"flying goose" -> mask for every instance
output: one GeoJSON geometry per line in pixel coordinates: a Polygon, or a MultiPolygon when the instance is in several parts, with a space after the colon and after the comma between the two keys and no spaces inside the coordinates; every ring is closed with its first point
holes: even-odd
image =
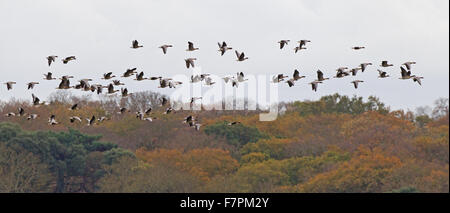
{"type": "Polygon", "coordinates": [[[136,73],[138,72],[136,72],[137,68],[130,68],[132,69],[127,69],[126,72],[120,77],[129,77],[136,73]]]}
{"type": "Polygon", "coordinates": [[[114,74],[112,72],[108,72],[108,73],[103,74],[103,78],[101,79],[108,80],[112,78],[116,77],[116,76],[111,74],[114,74]]]}
{"type": "Polygon", "coordinates": [[[238,81],[234,78],[232,78],[231,81],[232,87],[234,87],[238,88],[239,82],[240,81],[238,81]]]}
{"type": "Polygon", "coordinates": [[[16,114],[12,112],[8,112],[10,113],[5,114],[5,117],[15,117],[16,115],[16,114]]]}
{"type": "Polygon", "coordinates": [[[227,50],[231,50],[232,48],[227,46],[226,42],[224,41],[223,40],[222,44],[218,43],[219,49],[219,53],[220,51],[222,56],[223,56],[227,50]]]}
{"type": "Polygon", "coordinates": [[[113,80],[113,84],[116,86],[125,85],[124,83],[120,82],[120,80],[113,80]]]}
{"type": "Polygon", "coordinates": [[[358,84],[363,82],[365,81],[360,80],[356,80],[351,82],[354,86],[356,90],[358,88],[358,84]]]}
{"type": "Polygon", "coordinates": [[[273,83],[278,83],[285,80],[284,79],[284,78],[288,78],[290,76],[286,76],[283,74],[279,74],[274,76],[273,75],[272,81],[273,79],[273,83]]]}
{"type": "Polygon", "coordinates": [[[289,79],[289,80],[285,82],[287,83],[289,87],[293,87],[295,84],[295,79],[291,78],[293,79],[289,79]]]}
{"type": "Polygon", "coordinates": [[[198,75],[193,76],[195,75],[191,75],[191,81],[189,82],[194,83],[201,82],[202,80],[202,78],[198,75]]]}
{"type": "Polygon", "coordinates": [[[182,84],[182,82],[178,81],[170,81],[168,82],[169,88],[176,88],[176,86],[182,84]]]}
{"type": "Polygon", "coordinates": [[[43,104],[44,103],[40,103],[40,99],[36,96],[33,94],[32,95],[32,101],[33,105],[36,105],[34,106],[39,105],[43,104]]]}
{"type": "Polygon", "coordinates": [[[17,83],[16,82],[10,81],[3,84],[6,84],[7,88],[8,91],[12,89],[13,85],[17,83]]]}
{"type": "Polygon", "coordinates": [[[106,120],[108,120],[108,118],[104,116],[101,117],[97,119],[99,123],[101,123],[106,120]]]}
{"type": "Polygon", "coordinates": [[[74,123],[76,121],[80,122],[81,124],[82,120],[80,117],[76,116],[73,116],[69,117],[69,119],[70,123],[74,123]]]}
{"type": "Polygon", "coordinates": [[[108,88],[108,94],[115,94],[113,93],[120,91],[118,90],[114,90],[114,85],[113,84],[109,84],[107,88],[108,88]]]}
{"type": "Polygon", "coordinates": [[[150,114],[152,110],[152,108],[150,107],[144,112],[146,115],[150,115],[150,114]]]}
{"type": "Polygon", "coordinates": [[[165,53],[166,55],[168,48],[173,47],[172,45],[171,45],[161,45],[163,46],[158,47],[162,49],[164,55],[165,53]]]}
{"type": "Polygon", "coordinates": [[[119,114],[123,114],[127,112],[129,112],[131,111],[126,108],[124,107],[120,109],[118,113],[119,114]]]}
{"type": "Polygon", "coordinates": [[[306,76],[300,76],[300,74],[298,70],[296,69],[295,68],[293,75],[293,80],[295,81],[299,80],[303,78],[306,78],[306,76]]]}
{"type": "Polygon", "coordinates": [[[416,64],[416,62],[406,62],[401,65],[405,65],[408,71],[409,70],[410,71],[411,70],[411,66],[412,64],[416,64]]]}
{"type": "Polygon", "coordinates": [[[53,63],[51,62],[55,62],[55,61],[58,56],[52,55],[47,57],[48,65],[49,66],[53,63]]]}
{"type": "Polygon", "coordinates": [[[221,78],[226,82],[224,83],[228,83],[230,80],[234,79],[234,76],[228,76],[221,78]]]}
{"type": "Polygon", "coordinates": [[[136,49],[144,47],[143,46],[138,44],[140,43],[136,40],[134,40],[133,39],[131,48],[136,49]]]}
{"type": "Polygon", "coordinates": [[[414,77],[416,76],[411,76],[411,71],[407,71],[405,68],[401,67],[400,66],[401,70],[401,78],[399,79],[405,80],[410,79],[414,77]]]}
{"type": "Polygon", "coordinates": [[[336,76],[333,77],[336,78],[342,78],[346,76],[351,75],[349,73],[342,70],[338,70],[336,76]]]}
{"type": "Polygon", "coordinates": [[[317,92],[318,84],[320,83],[324,83],[321,81],[314,81],[308,84],[311,84],[312,88],[313,91],[317,92]]]}
{"type": "Polygon", "coordinates": [[[235,52],[238,59],[236,60],[239,61],[244,61],[248,59],[248,57],[245,57],[245,56],[244,52],[240,53],[236,50],[235,52]]]}
{"type": "Polygon", "coordinates": [[[205,77],[205,83],[207,86],[211,86],[211,85],[215,84],[215,81],[214,83],[211,77],[207,77],[206,79],[205,77]]]}
{"type": "Polygon", "coordinates": [[[24,116],[26,114],[24,109],[21,107],[19,107],[18,110],[18,114],[19,118],[20,116],[24,116]]]}
{"type": "Polygon", "coordinates": [[[308,40],[300,40],[299,42],[298,40],[299,46],[298,45],[299,49],[299,50],[303,49],[307,49],[303,47],[308,43],[312,41],[308,40]]]}
{"type": "Polygon", "coordinates": [[[362,69],[359,67],[358,68],[354,68],[349,71],[351,74],[352,72],[352,76],[356,76],[357,72],[362,69]]]}
{"type": "Polygon", "coordinates": [[[419,85],[423,85],[421,83],[421,79],[423,79],[423,77],[416,76],[412,76],[414,77],[412,78],[415,83],[416,81],[419,85]]]}
{"type": "Polygon", "coordinates": [[[376,70],[380,73],[379,74],[378,78],[386,78],[390,76],[387,74],[388,73],[379,69],[376,70]]]}
{"type": "Polygon", "coordinates": [[[139,74],[136,74],[136,78],[133,80],[139,81],[146,80],[149,78],[144,78],[143,75],[144,77],[144,72],[140,72],[139,74]]]}
{"type": "Polygon", "coordinates": [[[87,126],[91,126],[91,125],[95,124],[96,118],[94,115],[90,118],[92,119],[87,119],[86,117],[87,122],[87,126]]]}
{"type": "Polygon", "coordinates": [[[393,66],[393,64],[389,64],[388,61],[382,61],[381,66],[382,67],[388,67],[393,66]]]}
{"type": "Polygon", "coordinates": [[[49,119],[48,120],[48,124],[51,125],[57,125],[58,123],[56,120],[56,116],[55,115],[51,115],[49,119]]]}
{"type": "Polygon", "coordinates": [[[188,49],[185,50],[188,51],[192,51],[199,50],[199,48],[195,48],[193,42],[188,41],[188,49]]]}
{"type": "Polygon", "coordinates": [[[364,72],[369,65],[372,65],[372,63],[363,63],[361,64],[360,65],[361,71],[364,72]]]}
{"type": "Polygon", "coordinates": [[[168,102],[168,99],[164,97],[162,97],[161,100],[161,106],[165,106],[168,102]]]}
{"type": "Polygon", "coordinates": [[[44,80],[55,80],[57,79],[52,77],[52,73],[51,72],[47,72],[49,73],[43,75],[45,76],[44,80]]]}
{"type": "Polygon", "coordinates": [[[363,46],[356,46],[351,48],[354,50],[358,50],[365,49],[365,47],[363,46]]]}
{"type": "Polygon", "coordinates": [[[239,82],[243,82],[248,80],[249,79],[244,79],[244,73],[242,72],[238,72],[237,75],[237,81],[239,82]]]}
{"type": "Polygon", "coordinates": [[[37,114],[30,114],[27,118],[27,120],[34,120],[38,118],[40,116],[37,114]]]}
{"type": "Polygon", "coordinates": [[[280,45],[280,49],[283,49],[284,46],[289,45],[287,44],[291,41],[289,40],[282,40],[278,42],[280,45]]]}
{"type": "Polygon", "coordinates": [[[67,64],[69,61],[76,60],[76,57],[74,56],[70,56],[68,57],[67,57],[62,60],[64,64],[67,64]]]}
{"type": "Polygon", "coordinates": [[[195,66],[194,61],[198,59],[195,58],[189,58],[185,59],[186,66],[189,70],[190,67],[194,68],[195,66]]]}
{"type": "Polygon", "coordinates": [[[72,88],[70,86],[70,82],[69,78],[68,78],[64,76],[61,80],[61,81],[59,85],[56,89],[68,89],[72,88]]]}
{"type": "Polygon", "coordinates": [[[318,77],[316,81],[322,81],[320,82],[327,80],[329,80],[329,78],[324,78],[324,75],[322,71],[320,69],[319,71],[318,69],[317,74],[318,77]]]}
{"type": "Polygon", "coordinates": [[[167,108],[165,112],[162,114],[171,114],[169,113],[173,112],[173,108],[171,107],[170,107],[168,108],[167,108]]]}
{"type": "Polygon", "coordinates": [[[96,85],[97,94],[102,94],[103,90],[103,88],[107,88],[103,86],[98,84],[99,85],[96,85]]]}
{"type": "Polygon", "coordinates": [[[121,88],[121,93],[122,97],[128,97],[126,96],[130,95],[134,93],[128,93],[128,89],[126,88],[121,88]]]}
{"type": "Polygon", "coordinates": [[[78,106],[80,105],[77,103],[73,104],[69,109],[69,110],[74,111],[80,108],[78,106]]]}
{"type": "Polygon", "coordinates": [[[185,117],[183,121],[183,123],[193,123],[191,122],[195,121],[195,119],[192,115],[188,115],[190,116],[185,117]]]}
{"type": "Polygon", "coordinates": [[[39,84],[39,82],[31,82],[27,83],[27,86],[28,90],[33,89],[36,84],[39,84]]]}

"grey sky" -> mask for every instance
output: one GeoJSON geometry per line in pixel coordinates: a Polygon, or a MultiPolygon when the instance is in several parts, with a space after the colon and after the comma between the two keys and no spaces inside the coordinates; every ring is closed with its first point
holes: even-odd
{"type": "MultiPolygon", "coordinates": [[[[324,95],[335,93],[364,96],[375,95],[394,108],[414,109],[419,106],[432,104],[435,99],[449,96],[449,0],[343,0],[339,1],[311,0],[245,0],[212,1],[208,0],[137,0],[133,1],[79,0],[0,0],[0,70],[2,83],[12,80],[18,82],[12,91],[7,91],[5,85],[0,86],[0,100],[13,98],[30,99],[32,92],[43,98],[53,91],[59,82],[42,81],[43,73],[51,71],[58,77],[62,75],[74,75],[76,79],[93,78],[98,82],[104,72],[112,71],[118,76],[128,68],[136,67],[148,76],[170,76],[178,74],[190,75],[192,71],[186,70],[183,59],[194,56],[204,72],[222,76],[242,71],[247,74],[284,73],[290,75],[296,68],[309,78],[301,80],[296,87],[288,88],[286,84],[280,85],[280,100],[295,100],[316,99],[324,95]],[[370,67],[368,71],[357,77],[330,81],[320,86],[317,93],[312,92],[309,84],[316,76],[316,70],[320,69],[328,76],[335,75],[335,69],[342,66],[355,67],[362,62],[371,62],[378,66],[383,59],[394,63],[395,67],[385,69],[393,78],[383,80],[377,79],[377,66],[370,67]],[[416,61],[417,65],[413,66],[413,73],[425,77],[422,88],[411,81],[398,80],[400,73],[399,65],[406,61],[416,61]],[[250,59],[244,62],[237,62],[233,52],[227,52],[222,58],[217,51],[218,41],[225,41],[235,49],[245,52],[250,59]],[[54,53],[61,57],[75,55],[79,59],[64,66],[60,61],[49,69],[45,57],[54,53]],[[295,42],[301,39],[309,39],[308,49],[297,54],[293,53],[295,42]],[[201,49],[194,53],[185,52],[187,41],[192,41],[201,49]],[[139,40],[145,47],[136,51],[129,48],[133,39],[139,40]],[[34,91],[26,91],[25,84],[30,81],[41,81],[34,91]],[[174,44],[166,56],[157,47],[165,43],[174,44]],[[291,43],[284,49],[280,51],[277,42],[281,39],[290,39],[291,43]],[[349,82],[353,79],[366,80],[356,91],[349,82]],[[351,51],[350,46],[364,45],[368,48],[361,51],[351,51]]],[[[157,88],[157,82],[135,83],[129,79],[125,80],[130,91],[154,90],[168,94],[171,90],[157,88]]]]}

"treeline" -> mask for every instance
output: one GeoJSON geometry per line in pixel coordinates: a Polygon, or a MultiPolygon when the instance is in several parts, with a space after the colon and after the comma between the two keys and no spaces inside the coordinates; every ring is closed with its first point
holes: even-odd
{"type": "Polygon", "coordinates": [[[55,94],[50,99],[51,104],[32,108],[27,102],[13,101],[0,105],[2,115],[22,107],[28,112],[41,115],[38,119],[30,121],[23,117],[0,117],[0,192],[445,192],[449,193],[449,116],[448,99],[439,99],[433,108],[420,108],[415,112],[399,110],[395,112],[375,97],[367,99],[336,95],[324,96],[320,100],[284,103],[280,107],[286,109],[274,122],[260,122],[258,113],[253,111],[178,111],[173,114],[163,114],[158,102],[161,94],[147,92],[134,94],[127,99],[92,100],[68,95],[55,94]],[[156,118],[152,123],[136,119],[135,113],[120,115],[114,112],[125,105],[135,111],[152,106],[154,110],[152,117],[156,118]],[[68,122],[68,117],[74,115],[89,117],[94,114],[107,116],[111,119],[95,126],[68,122]],[[182,122],[184,117],[191,114],[196,116],[203,125],[199,132],[182,122]],[[56,126],[48,126],[47,121],[49,114],[55,114],[61,124],[56,126]],[[77,111],[67,110],[73,102],[81,103],[81,109],[77,111]],[[235,121],[241,122],[235,125],[228,124],[235,121]]]}

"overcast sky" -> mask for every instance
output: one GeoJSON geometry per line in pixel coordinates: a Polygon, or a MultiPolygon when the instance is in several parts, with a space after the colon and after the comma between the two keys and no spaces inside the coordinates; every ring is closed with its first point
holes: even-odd
{"type": "MultiPolygon", "coordinates": [[[[43,74],[50,71],[57,77],[64,75],[73,75],[76,79],[93,78],[95,83],[107,83],[100,80],[103,73],[111,71],[120,76],[127,68],[136,67],[148,76],[171,76],[179,74],[191,75],[192,71],[185,68],[184,58],[197,57],[196,65],[204,72],[222,76],[242,71],[247,74],[266,74],[283,73],[290,76],[295,68],[308,78],[300,80],[293,89],[282,83],[279,88],[279,98],[284,101],[315,99],[338,92],[345,95],[376,96],[393,108],[414,109],[419,106],[430,105],[439,97],[449,98],[449,0],[443,0],[298,0],[228,0],[224,1],[198,0],[137,0],[131,1],[91,0],[0,0],[0,63],[1,83],[8,81],[17,81],[13,90],[7,92],[5,84],[0,87],[0,100],[4,101],[12,98],[31,99],[31,92],[44,99],[57,87],[58,81],[43,81],[43,74]],[[368,71],[356,77],[329,81],[320,86],[318,92],[313,92],[307,83],[315,79],[317,69],[322,70],[326,76],[333,76],[337,67],[346,66],[352,68],[363,62],[372,62],[375,66],[369,67],[368,71]],[[399,66],[405,61],[417,61],[412,72],[425,78],[422,86],[412,82],[399,80],[400,72],[399,66]],[[237,62],[233,51],[220,56],[217,45],[218,41],[225,41],[236,50],[243,51],[250,59],[244,62],[237,62]],[[77,60],[64,66],[59,59],[55,66],[48,67],[46,57],[54,54],[63,57],[73,55],[77,56],[77,60]],[[392,77],[388,79],[378,79],[376,70],[383,59],[396,65],[391,68],[384,68],[392,77]],[[295,54],[293,50],[296,40],[309,39],[308,49],[295,54]],[[186,53],[187,41],[192,41],[201,49],[193,53],[186,53]],[[138,39],[145,47],[138,50],[130,49],[132,39],[138,39]],[[166,56],[157,47],[163,44],[174,44],[166,56]],[[41,81],[33,91],[27,91],[25,85],[29,81],[41,81]],[[355,79],[366,80],[357,91],[349,82],[355,79]],[[277,41],[290,38],[291,42],[285,49],[280,50],[277,41]],[[366,46],[364,51],[352,51],[351,46],[366,46]]],[[[124,80],[130,92],[149,90],[170,94],[170,89],[158,89],[156,81],[134,82],[130,79],[124,80]]]]}

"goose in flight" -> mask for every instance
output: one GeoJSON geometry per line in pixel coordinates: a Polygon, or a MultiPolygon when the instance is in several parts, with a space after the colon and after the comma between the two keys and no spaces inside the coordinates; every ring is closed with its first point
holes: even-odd
{"type": "Polygon", "coordinates": [[[169,88],[176,88],[176,86],[182,84],[182,82],[178,81],[169,81],[169,88]]]}
{"type": "Polygon", "coordinates": [[[369,65],[372,65],[372,63],[363,63],[361,64],[360,65],[361,71],[364,72],[369,65]]]}
{"type": "Polygon", "coordinates": [[[37,114],[30,114],[27,118],[27,120],[34,120],[38,118],[40,116],[37,114]]]}
{"type": "Polygon", "coordinates": [[[318,70],[317,73],[317,77],[318,77],[316,81],[318,81],[323,82],[321,81],[329,80],[329,78],[324,78],[324,75],[322,71],[320,70],[318,70]]]}
{"type": "Polygon", "coordinates": [[[232,48],[227,46],[226,42],[224,41],[223,40],[222,44],[218,43],[219,49],[219,53],[220,51],[222,56],[223,56],[227,50],[232,50],[232,48]]]}
{"type": "Polygon", "coordinates": [[[13,85],[17,83],[16,82],[10,81],[3,84],[6,84],[7,88],[8,91],[12,89],[13,85]]]}
{"type": "Polygon", "coordinates": [[[295,68],[293,75],[293,80],[295,81],[299,80],[303,78],[306,78],[306,76],[300,76],[300,74],[298,70],[296,69],[295,68]]]}
{"type": "Polygon", "coordinates": [[[390,76],[387,74],[388,73],[379,69],[377,70],[379,73],[379,77],[377,78],[386,78],[390,76]]]}
{"type": "Polygon", "coordinates": [[[48,120],[48,124],[51,125],[57,125],[58,123],[56,120],[56,116],[55,115],[51,115],[49,119],[48,120]]]}
{"type": "Polygon", "coordinates": [[[294,79],[290,79],[287,81],[285,82],[287,83],[289,87],[293,87],[295,84],[295,80],[294,79]]]}
{"type": "Polygon", "coordinates": [[[240,53],[236,50],[235,52],[238,59],[236,60],[239,61],[244,61],[248,59],[249,58],[245,56],[244,52],[240,53]]]}
{"type": "Polygon", "coordinates": [[[130,68],[132,69],[127,69],[126,72],[120,77],[128,77],[133,76],[131,75],[138,73],[136,72],[137,68],[130,68]]]}
{"type": "Polygon", "coordinates": [[[71,61],[74,60],[76,60],[76,57],[74,56],[71,56],[67,57],[62,60],[64,64],[66,64],[71,61]]]}
{"type": "Polygon", "coordinates": [[[5,114],[5,117],[15,117],[16,115],[16,114],[12,112],[8,112],[10,113],[5,114]]]}
{"type": "Polygon", "coordinates": [[[352,76],[356,76],[358,71],[362,69],[359,67],[358,68],[354,68],[350,70],[350,73],[352,73],[352,76]]]}
{"type": "Polygon", "coordinates": [[[126,85],[123,83],[119,80],[113,80],[113,83],[115,86],[126,85]]]}
{"type": "Polygon", "coordinates": [[[414,80],[412,81],[419,83],[417,84],[422,85],[421,83],[421,79],[423,79],[423,77],[415,76],[411,78],[414,80]]]}
{"type": "Polygon", "coordinates": [[[152,110],[152,108],[150,107],[144,112],[146,115],[150,115],[150,114],[152,110]]]}
{"type": "Polygon", "coordinates": [[[68,89],[72,88],[70,86],[70,82],[69,77],[68,79],[65,75],[61,80],[60,84],[59,85],[56,89],[68,89]]]}
{"type": "Polygon", "coordinates": [[[237,75],[237,81],[239,82],[243,82],[248,80],[249,79],[244,79],[244,73],[242,72],[238,72],[237,75]]]}
{"type": "Polygon", "coordinates": [[[126,96],[130,95],[134,93],[128,93],[128,89],[126,88],[121,88],[121,93],[122,97],[128,97],[126,96]]]}
{"type": "Polygon", "coordinates": [[[164,78],[160,78],[160,83],[159,81],[160,85],[159,84],[158,88],[165,88],[169,86],[169,82],[173,79],[168,78],[162,79],[164,78]]]}
{"type": "Polygon", "coordinates": [[[58,56],[52,55],[47,57],[48,65],[49,67],[54,61],[55,63],[55,61],[58,56]]]}
{"type": "Polygon", "coordinates": [[[79,104],[77,103],[73,104],[69,109],[70,111],[74,111],[78,109],[79,109],[79,104]]]}
{"type": "Polygon", "coordinates": [[[195,58],[189,58],[185,59],[186,66],[189,70],[190,67],[194,68],[195,66],[194,61],[198,59],[195,58]]]}
{"type": "Polygon", "coordinates": [[[183,121],[183,123],[193,123],[191,122],[195,121],[195,119],[192,115],[188,115],[190,116],[185,117],[183,121]]]}
{"type": "Polygon", "coordinates": [[[393,66],[393,64],[389,64],[388,61],[382,61],[381,66],[382,67],[388,67],[393,66]]]}
{"type": "Polygon", "coordinates": [[[36,96],[33,94],[32,95],[32,102],[34,106],[41,105],[45,103],[40,103],[40,99],[36,96]]]}
{"type": "Polygon", "coordinates": [[[161,100],[161,106],[165,106],[168,102],[168,99],[164,97],[162,97],[161,100]]]}
{"type": "Polygon", "coordinates": [[[69,117],[69,119],[70,123],[74,123],[76,121],[80,122],[81,124],[82,120],[80,117],[76,116],[73,116],[69,117]]]}
{"type": "Polygon", "coordinates": [[[405,65],[408,71],[412,70],[411,69],[411,65],[416,64],[416,62],[406,62],[401,65],[405,65]]]}
{"type": "Polygon", "coordinates": [[[149,78],[144,78],[144,72],[140,72],[139,74],[136,74],[136,78],[133,80],[139,81],[146,80],[149,78]]]}
{"type": "Polygon", "coordinates": [[[101,79],[106,80],[108,80],[117,76],[113,75],[113,73],[112,72],[108,72],[108,73],[103,74],[103,78],[101,79]]]}
{"type": "Polygon", "coordinates": [[[167,108],[163,114],[169,114],[174,111],[173,110],[173,109],[174,108],[171,107],[167,108]]]}
{"type": "Polygon", "coordinates": [[[55,80],[57,79],[52,77],[52,73],[51,72],[47,72],[49,73],[43,75],[45,76],[44,80],[55,80]]]}
{"type": "Polygon", "coordinates": [[[39,84],[39,82],[31,82],[27,83],[27,88],[28,90],[33,89],[36,84],[39,84]]]}
{"type": "Polygon", "coordinates": [[[108,120],[108,118],[104,116],[101,117],[97,119],[99,123],[101,123],[106,120],[108,120]]]}
{"type": "Polygon", "coordinates": [[[279,74],[274,76],[273,75],[272,81],[273,79],[273,83],[278,83],[285,80],[284,79],[284,78],[288,78],[290,76],[286,76],[283,74],[279,74]]]}
{"type": "Polygon", "coordinates": [[[194,83],[201,82],[203,80],[200,75],[194,75],[196,76],[192,75],[191,76],[191,81],[189,82],[194,83]]]}
{"type": "Polygon", "coordinates": [[[120,91],[118,90],[114,90],[114,85],[113,84],[109,84],[107,88],[108,88],[108,94],[115,94],[113,93],[120,91]]]}
{"type": "Polygon", "coordinates": [[[207,86],[211,86],[211,85],[215,84],[215,81],[214,83],[211,77],[206,77],[205,79],[205,83],[207,86]]]}
{"type": "Polygon", "coordinates": [[[297,42],[300,44],[298,45],[300,46],[298,46],[300,50],[303,49],[307,49],[303,46],[306,46],[307,43],[312,42],[309,40],[301,40],[297,42]]]}
{"type": "Polygon", "coordinates": [[[131,48],[136,49],[144,47],[142,46],[144,45],[139,45],[139,42],[137,40],[133,40],[132,43],[132,44],[131,48]]]}
{"type": "Polygon", "coordinates": [[[314,81],[308,84],[311,84],[312,88],[313,91],[317,92],[319,82],[320,83],[324,83],[321,81],[314,81]]]}
{"type": "Polygon", "coordinates": [[[363,46],[356,46],[351,48],[354,50],[358,50],[365,49],[365,47],[363,46]]]}
{"type": "Polygon", "coordinates": [[[228,76],[221,78],[226,82],[224,83],[228,83],[228,82],[233,80],[235,78],[232,76],[228,76]]]}
{"type": "Polygon", "coordinates": [[[338,70],[336,76],[333,77],[336,78],[343,78],[351,74],[349,74],[349,73],[342,70],[338,70]]]}
{"type": "Polygon", "coordinates": [[[93,126],[91,125],[95,124],[96,118],[94,115],[90,118],[92,119],[87,119],[86,117],[87,122],[87,126],[93,126]]]}
{"type": "Polygon", "coordinates": [[[189,41],[188,42],[188,49],[185,50],[188,51],[192,51],[199,50],[199,48],[195,48],[194,45],[194,43],[189,41]]]}
{"type": "Polygon", "coordinates": [[[358,84],[363,82],[365,81],[360,80],[356,80],[351,82],[354,86],[356,90],[358,88],[358,84]]]}
{"type": "Polygon", "coordinates": [[[401,67],[400,66],[401,70],[401,78],[399,79],[405,80],[410,79],[414,77],[416,76],[411,76],[411,71],[407,71],[405,68],[401,67]]]}
{"type": "Polygon", "coordinates": [[[164,55],[165,53],[166,55],[168,48],[173,47],[172,45],[171,45],[161,45],[163,46],[158,47],[162,49],[164,55]]]}
{"type": "Polygon", "coordinates": [[[285,48],[283,47],[289,44],[288,43],[291,41],[289,40],[282,40],[278,42],[280,45],[280,49],[281,49],[285,48]]]}
{"type": "Polygon", "coordinates": [[[126,108],[124,107],[120,109],[118,113],[119,114],[124,114],[128,112],[129,112],[131,111],[126,108]]]}
{"type": "Polygon", "coordinates": [[[19,107],[18,110],[18,116],[20,117],[25,115],[26,114],[24,109],[21,107],[19,107]]]}

